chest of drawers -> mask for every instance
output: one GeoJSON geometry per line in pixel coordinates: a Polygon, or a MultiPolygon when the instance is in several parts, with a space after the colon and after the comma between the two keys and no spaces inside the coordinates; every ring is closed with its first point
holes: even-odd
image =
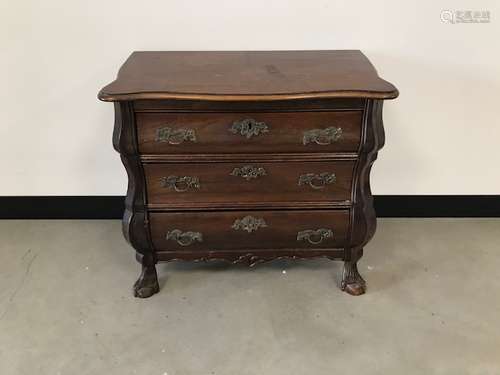
{"type": "Polygon", "coordinates": [[[370,168],[384,142],[382,119],[382,100],[396,98],[398,93],[394,86],[379,78],[374,68],[360,51],[275,51],[271,52],[134,52],[120,69],[117,79],[100,91],[99,98],[115,104],[114,147],[121,155],[129,180],[123,224],[124,235],[135,250],[143,271],[133,287],[136,297],[148,297],[159,291],[155,264],[160,261],[184,260],[195,261],[222,260],[250,265],[279,258],[303,258],[324,257],[345,262],[340,288],[353,295],[364,294],[367,285],[357,270],[357,262],[363,254],[363,248],[374,234],[376,221],[369,181],[370,168]]]}

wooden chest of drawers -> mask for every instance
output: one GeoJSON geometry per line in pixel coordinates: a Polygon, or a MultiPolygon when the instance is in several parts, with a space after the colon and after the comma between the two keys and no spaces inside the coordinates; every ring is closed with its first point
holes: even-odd
{"type": "Polygon", "coordinates": [[[391,84],[379,78],[369,61],[360,51],[283,51],[279,52],[134,52],[121,69],[117,79],[98,93],[101,100],[115,102],[114,148],[120,153],[129,178],[123,226],[124,235],[135,249],[143,271],[134,286],[135,296],[148,297],[159,291],[155,264],[160,261],[183,260],[222,260],[252,264],[284,257],[295,258],[325,257],[344,261],[341,289],[355,296],[364,293],[367,285],[356,268],[364,247],[374,234],[376,222],[369,182],[370,168],[384,142],[382,119],[382,100],[397,97],[398,92],[391,84]]]}

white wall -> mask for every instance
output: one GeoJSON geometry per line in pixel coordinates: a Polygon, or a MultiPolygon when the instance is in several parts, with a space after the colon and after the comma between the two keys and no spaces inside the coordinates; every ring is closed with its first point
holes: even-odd
{"type": "Polygon", "coordinates": [[[125,193],[126,175],[117,155],[111,145],[113,118],[112,104],[97,101],[96,96],[99,89],[113,79],[120,65],[133,50],[215,50],[318,49],[362,49],[377,67],[380,75],[398,86],[401,96],[385,105],[386,146],[380,153],[372,174],[374,194],[500,194],[500,123],[498,110],[500,87],[500,7],[497,1],[417,1],[251,0],[160,0],[156,1],[106,0],[0,0],[0,99],[1,127],[0,168],[1,174],[0,195],[116,195],[125,193]],[[439,19],[442,9],[485,10],[491,11],[491,24],[445,24],[439,19]]]}

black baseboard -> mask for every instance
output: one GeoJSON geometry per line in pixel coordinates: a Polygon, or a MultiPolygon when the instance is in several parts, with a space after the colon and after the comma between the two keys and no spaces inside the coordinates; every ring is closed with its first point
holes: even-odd
{"type": "Polygon", "coordinates": [[[378,217],[500,217],[500,195],[382,195],[374,197],[375,201],[375,207],[378,217]]]}
{"type": "MultiPolygon", "coordinates": [[[[0,197],[0,219],[121,219],[124,208],[124,196],[11,196],[9,197],[0,197]]],[[[381,195],[375,197],[375,206],[378,217],[500,217],[500,195],[485,195],[481,196],[463,195],[381,195]]]]}
{"type": "Polygon", "coordinates": [[[124,196],[10,196],[8,197],[0,197],[0,219],[121,219],[124,209],[124,196]]]}

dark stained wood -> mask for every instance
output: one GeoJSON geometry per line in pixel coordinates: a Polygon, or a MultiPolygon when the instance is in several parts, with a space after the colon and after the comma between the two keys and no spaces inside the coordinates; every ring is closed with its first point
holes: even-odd
{"type": "MultiPolygon", "coordinates": [[[[121,154],[129,179],[123,226],[124,235],[136,250],[136,257],[142,264],[142,272],[134,287],[134,296],[145,298],[159,291],[155,264],[159,261],[185,260],[194,261],[222,260],[250,265],[279,258],[306,258],[321,257],[344,260],[344,266],[340,286],[348,294],[359,295],[366,291],[366,283],[356,267],[365,246],[375,233],[376,219],[370,187],[370,169],[385,141],[382,119],[382,100],[396,97],[398,93],[394,86],[380,79],[367,59],[358,51],[291,51],[285,52],[160,52],[134,53],[120,71],[118,79],[100,92],[99,99],[115,102],[114,148],[121,154]],[[303,144],[303,132],[310,129],[342,126],[342,137],[331,145],[303,144]],[[193,127],[196,138],[177,145],[156,141],[157,129],[166,126],[177,128],[193,127]],[[160,179],[171,175],[185,176],[196,175],[201,187],[195,191],[175,192],[159,186],[160,179]],[[247,138],[228,132],[234,122],[248,117],[268,125],[268,132],[247,138]],[[297,184],[298,174],[334,172],[337,177],[336,183],[317,190],[297,184]],[[267,175],[248,180],[231,175],[232,169],[246,165],[264,167],[267,175]],[[315,245],[302,238],[297,242],[297,231],[321,229],[334,231],[315,245]],[[232,228],[236,220],[246,216],[263,219],[266,225],[250,231],[232,228]]],[[[314,243],[320,238],[320,231],[308,234],[314,243]]]]}
{"type": "Polygon", "coordinates": [[[374,209],[373,200],[370,184],[370,176],[371,168],[378,155],[378,151],[382,148],[385,142],[385,137],[382,119],[382,101],[368,101],[366,107],[362,130],[362,147],[359,159],[357,163],[353,187],[353,195],[354,193],[352,216],[352,229],[349,244],[352,260],[357,261],[362,255],[363,248],[374,235],[376,228],[376,214],[374,209]]]}
{"type": "Polygon", "coordinates": [[[259,210],[263,209],[270,210],[287,210],[310,209],[347,209],[351,207],[351,201],[313,201],[302,200],[298,201],[274,202],[241,202],[233,203],[228,201],[224,202],[203,202],[199,203],[193,202],[177,203],[167,202],[169,203],[147,204],[148,212],[164,212],[191,211],[199,212],[208,211],[224,211],[247,210],[259,210]]]}
{"type": "MultiPolygon", "coordinates": [[[[156,251],[201,251],[240,250],[244,251],[256,249],[271,251],[282,249],[312,249],[325,248],[329,249],[342,248],[346,241],[349,222],[349,210],[338,210],[334,211],[258,211],[208,212],[201,215],[197,213],[150,213],[152,240],[156,251]],[[298,232],[311,229],[316,230],[321,228],[333,230],[333,237],[324,240],[316,245],[310,243],[306,240],[297,240],[298,232]],[[194,241],[191,245],[183,246],[171,239],[166,239],[167,233],[176,229],[186,232],[194,232],[201,233],[202,241],[194,241]],[[233,229],[232,227],[236,220],[245,218],[247,216],[251,216],[257,219],[263,219],[266,225],[251,232],[241,229],[233,229]]],[[[312,238],[315,242],[320,239],[312,238]]]]}
{"type": "Polygon", "coordinates": [[[359,295],[365,293],[366,289],[366,282],[359,273],[357,266],[357,261],[363,256],[363,248],[374,235],[376,228],[376,214],[374,209],[373,200],[370,184],[370,172],[373,164],[377,157],[378,152],[383,146],[385,142],[385,135],[383,127],[382,112],[383,101],[377,100],[369,100],[366,104],[362,129],[362,146],[360,152],[360,158],[357,164],[353,187],[354,198],[351,213],[351,221],[350,225],[351,231],[348,242],[349,251],[346,251],[346,259],[342,276],[341,289],[352,295],[359,295]]]}
{"type": "Polygon", "coordinates": [[[319,161],[356,161],[359,157],[358,152],[326,153],[314,152],[316,153],[258,153],[208,154],[145,154],[140,156],[143,163],[181,163],[204,162],[208,160],[212,163],[237,162],[245,161],[250,163],[269,162],[304,162],[308,161],[312,162],[319,161]]]}
{"type": "Polygon", "coordinates": [[[137,137],[132,106],[130,102],[115,103],[115,125],[113,135],[113,146],[121,154],[121,158],[128,175],[128,187],[125,202],[125,210],[122,223],[123,235],[136,251],[136,257],[142,264],[142,271],[141,275],[134,285],[133,290],[136,297],[146,298],[159,291],[159,287],[155,267],[157,259],[151,243],[150,233],[147,227],[146,194],[144,174],[137,148],[137,137]]]}
{"type": "Polygon", "coordinates": [[[360,274],[357,267],[357,261],[345,261],[342,276],[341,289],[352,295],[356,296],[364,294],[366,291],[366,283],[360,274]]]}
{"type": "Polygon", "coordinates": [[[219,204],[226,203],[236,207],[241,203],[295,202],[300,201],[316,202],[341,201],[350,201],[353,169],[355,165],[353,161],[329,162],[252,163],[242,162],[238,163],[154,164],[143,164],[147,181],[148,203],[152,205],[173,203],[195,205],[205,203],[219,204]],[[167,187],[162,185],[162,178],[170,176],[187,177],[196,177],[199,181],[199,187],[187,187],[185,183],[177,183],[178,188],[185,191],[176,191],[174,187],[167,187]],[[335,182],[323,185],[319,177],[311,181],[312,186],[308,184],[299,185],[300,176],[312,173],[319,176],[323,173],[335,174],[335,182]],[[236,170],[240,171],[246,166],[260,169],[266,175],[259,175],[254,178],[247,178],[231,174],[236,170]]]}
{"type": "Polygon", "coordinates": [[[324,258],[335,260],[340,260],[344,259],[344,249],[320,249],[322,250],[298,249],[293,249],[279,250],[273,249],[273,251],[265,250],[233,251],[175,251],[161,251],[157,252],[157,257],[159,261],[205,261],[223,261],[235,264],[245,264],[250,266],[279,259],[301,259],[324,258]]]}
{"type": "Polygon", "coordinates": [[[182,111],[207,113],[228,111],[233,112],[252,112],[295,111],[356,110],[363,110],[364,108],[366,99],[362,98],[311,98],[309,99],[275,100],[271,101],[219,101],[213,100],[209,101],[189,100],[182,99],[172,100],[138,100],[134,101],[134,110],[137,112],[177,112],[182,111]]]}
{"type": "Polygon", "coordinates": [[[357,151],[359,146],[361,124],[363,111],[319,111],[310,112],[245,113],[136,113],[138,131],[139,151],[144,154],[166,153],[181,154],[203,153],[286,152],[340,152],[357,151]],[[325,129],[331,127],[342,128],[342,135],[339,140],[327,145],[321,145],[314,142],[303,143],[304,132],[315,129],[325,129]],[[157,141],[157,130],[166,127],[173,129],[189,129],[193,131],[196,137],[195,141],[185,141],[179,144],[173,144],[157,141]],[[267,132],[252,136],[248,138],[230,131],[233,123],[250,118],[267,126],[267,132]]]}
{"type": "Polygon", "coordinates": [[[98,98],[107,101],[150,99],[237,100],[280,100],[287,99],[343,97],[389,99],[397,97],[398,93],[394,86],[378,77],[375,69],[366,57],[358,50],[345,50],[341,51],[244,51],[222,52],[134,52],[122,67],[115,81],[101,90],[98,98]]]}

